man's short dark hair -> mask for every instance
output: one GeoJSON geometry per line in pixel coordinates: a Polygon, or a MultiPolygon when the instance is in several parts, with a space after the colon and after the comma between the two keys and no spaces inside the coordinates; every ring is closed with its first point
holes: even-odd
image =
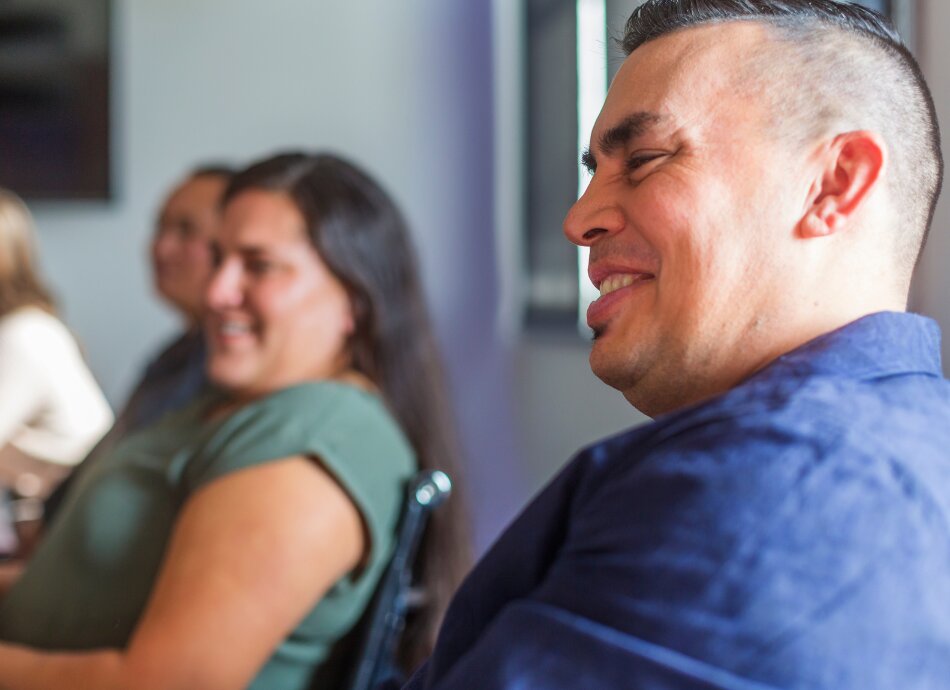
{"type": "Polygon", "coordinates": [[[918,65],[886,17],[859,5],[831,0],[649,0],[634,11],[626,24],[621,46],[628,55],[645,43],[679,30],[702,25],[751,20],[772,28],[779,51],[767,48],[744,70],[744,74],[767,85],[775,104],[778,128],[806,137],[830,133],[845,122],[852,128],[873,129],[883,136],[889,149],[892,172],[888,177],[898,223],[895,249],[899,263],[909,276],[929,232],[944,173],[934,102],[918,65]]]}

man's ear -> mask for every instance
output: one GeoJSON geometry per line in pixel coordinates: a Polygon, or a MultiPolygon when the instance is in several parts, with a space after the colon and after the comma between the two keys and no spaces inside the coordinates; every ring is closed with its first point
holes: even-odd
{"type": "Polygon", "coordinates": [[[820,171],[820,178],[816,179],[806,208],[798,229],[801,238],[828,236],[844,228],[878,184],[886,163],[886,147],[882,137],[873,131],[855,131],[838,135],[822,155],[823,166],[820,171]]]}

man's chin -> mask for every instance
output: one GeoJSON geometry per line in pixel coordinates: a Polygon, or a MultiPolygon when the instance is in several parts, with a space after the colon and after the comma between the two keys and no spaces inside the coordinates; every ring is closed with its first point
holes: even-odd
{"type": "Polygon", "coordinates": [[[604,343],[595,341],[589,357],[589,362],[592,373],[605,384],[622,392],[630,382],[631,376],[627,366],[617,360],[616,356],[604,351],[604,343]]]}
{"type": "Polygon", "coordinates": [[[621,393],[628,402],[642,412],[649,415],[645,408],[650,408],[648,401],[643,399],[649,389],[649,385],[645,378],[647,372],[643,370],[644,357],[634,357],[634,352],[629,349],[618,351],[608,347],[607,342],[601,340],[593,345],[589,358],[589,362],[592,373],[605,384],[621,393]]]}

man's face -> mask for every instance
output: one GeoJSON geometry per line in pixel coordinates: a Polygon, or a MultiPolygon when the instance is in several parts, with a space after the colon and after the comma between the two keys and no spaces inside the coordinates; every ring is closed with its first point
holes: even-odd
{"type": "Polygon", "coordinates": [[[595,374],[648,414],[667,412],[728,388],[764,362],[744,362],[749,344],[766,339],[785,285],[777,276],[789,275],[795,255],[790,248],[807,193],[801,184],[804,159],[769,129],[770,114],[762,95],[741,79],[739,67],[767,35],[755,24],[737,23],[682,31],[645,44],[629,56],[614,80],[592,134],[588,161],[597,169],[587,191],[569,212],[563,228],[570,241],[590,247],[590,276],[603,295],[590,306],[588,320],[596,335],[589,361],[595,374]]]}
{"type": "Polygon", "coordinates": [[[204,291],[212,270],[210,243],[217,228],[219,217],[218,205],[226,184],[224,176],[202,175],[188,179],[173,191],[166,201],[160,213],[151,247],[154,281],[159,294],[192,321],[197,321],[203,304],[204,291]]]}

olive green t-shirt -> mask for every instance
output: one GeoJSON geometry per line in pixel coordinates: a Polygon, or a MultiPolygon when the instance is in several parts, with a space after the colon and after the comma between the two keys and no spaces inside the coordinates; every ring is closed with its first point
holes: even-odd
{"type": "Polygon", "coordinates": [[[406,482],[415,470],[415,458],[402,432],[378,397],[344,384],[320,381],[286,389],[247,405],[222,420],[205,421],[206,411],[216,398],[208,396],[120,443],[85,471],[66,497],[61,510],[20,581],[0,603],[0,639],[44,649],[69,650],[125,647],[149,597],[179,511],[194,491],[224,475],[273,460],[296,455],[314,456],[336,478],[362,514],[370,539],[369,555],[358,575],[348,575],[339,580],[276,651],[249,687],[255,690],[302,690],[336,641],[358,620],[388,559],[406,482]]]}

